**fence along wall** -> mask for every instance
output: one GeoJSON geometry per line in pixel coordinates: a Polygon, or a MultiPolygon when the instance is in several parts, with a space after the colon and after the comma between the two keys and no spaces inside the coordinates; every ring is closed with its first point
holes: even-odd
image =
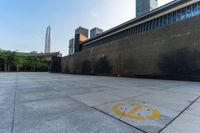
{"type": "Polygon", "coordinates": [[[200,15],[192,18],[182,21],[157,29],[133,36],[124,38],[113,42],[86,49],[73,55],[62,58],[61,65],[61,71],[64,73],[89,74],[98,74],[121,75],[125,76],[136,75],[180,75],[182,76],[189,75],[195,76],[200,74],[200,34],[200,15]]]}

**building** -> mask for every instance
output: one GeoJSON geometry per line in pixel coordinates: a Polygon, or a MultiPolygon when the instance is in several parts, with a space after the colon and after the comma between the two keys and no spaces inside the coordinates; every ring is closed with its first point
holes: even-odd
{"type": "Polygon", "coordinates": [[[75,42],[74,38],[73,38],[69,40],[69,55],[70,55],[74,54],[75,50],[75,42]]]}
{"type": "Polygon", "coordinates": [[[90,31],[90,38],[92,39],[102,34],[103,32],[103,30],[99,28],[96,27],[91,30],[90,31]]]}
{"type": "Polygon", "coordinates": [[[76,34],[75,37],[75,52],[78,52],[82,50],[82,48],[80,44],[88,40],[88,38],[81,34],[76,34]]]}
{"type": "Polygon", "coordinates": [[[81,51],[81,47],[80,44],[87,40],[88,40],[88,38],[89,30],[85,28],[81,27],[80,27],[76,29],[75,32],[75,41],[74,39],[75,44],[73,45],[75,45],[75,49],[74,52],[78,52],[81,51]]]}
{"type": "Polygon", "coordinates": [[[158,1],[156,0],[136,0],[136,17],[138,17],[146,13],[147,13],[152,10],[158,7],[158,1]]]}
{"type": "Polygon", "coordinates": [[[102,34],[93,39],[89,39],[80,44],[80,52],[73,56],[67,56],[62,58],[62,72],[69,73],[84,74],[84,73],[108,75],[135,76],[158,77],[162,76],[167,77],[171,76],[172,78],[176,76],[185,77],[195,76],[200,76],[200,46],[199,48],[200,40],[199,36],[200,32],[200,10],[200,0],[177,0],[155,9],[141,16],[126,22],[102,33],[102,34]]]}
{"type": "Polygon", "coordinates": [[[88,38],[89,32],[89,30],[80,26],[80,27],[75,30],[75,35],[80,34],[81,34],[88,38]]]}
{"type": "Polygon", "coordinates": [[[85,49],[93,47],[99,45],[109,43],[113,41],[114,41],[137,35],[142,33],[152,31],[181,21],[183,21],[192,17],[196,16],[200,14],[200,11],[199,0],[175,0],[165,5],[155,9],[144,15],[131,20],[124,23],[111,29],[104,32],[100,35],[94,39],[90,39],[86,41],[81,44],[81,49],[85,49]]]}
{"type": "Polygon", "coordinates": [[[51,28],[52,27],[48,26],[46,32],[45,44],[45,48],[44,52],[46,53],[50,53],[51,52],[50,48],[51,50],[51,28]]]}

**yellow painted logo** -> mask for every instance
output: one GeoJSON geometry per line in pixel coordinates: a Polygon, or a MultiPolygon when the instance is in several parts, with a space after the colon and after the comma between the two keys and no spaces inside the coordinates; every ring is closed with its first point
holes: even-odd
{"type": "Polygon", "coordinates": [[[133,120],[155,120],[159,118],[160,118],[160,112],[158,110],[146,105],[136,104],[117,104],[112,107],[113,114],[114,113],[124,118],[130,119],[133,120]]]}

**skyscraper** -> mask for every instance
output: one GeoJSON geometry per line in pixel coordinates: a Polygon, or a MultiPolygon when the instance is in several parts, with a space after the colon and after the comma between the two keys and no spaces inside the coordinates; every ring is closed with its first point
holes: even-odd
{"type": "Polygon", "coordinates": [[[47,28],[45,42],[45,48],[44,52],[46,53],[50,53],[51,43],[51,28],[49,25],[47,28]]]}
{"type": "Polygon", "coordinates": [[[75,42],[74,38],[73,38],[69,40],[69,55],[70,55],[74,54],[75,48],[75,42]]]}
{"type": "Polygon", "coordinates": [[[99,28],[96,27],[91,30],[90,31],[90,38],[92,39],[103,33],[103,30],[99,28]]]}
{"type": "Polygon", "coordinates": [[[81,27],[77,28],[75,31],[75,35],[80,34],[81,34],[88,38],[89,30],[85,28],[81,27]]]}
{"type": "Polygon", "coordinates": [[[89,39],[88,38],[89,30],[85,28],[81,27],[80,27],[76,29],[75,32],[75,45],[74,43],[75,47],[75,52],[79,52],[81,49],[80,44],[85,41],[89,39]]]}
{"type": "Polygon", "coordinates": [[[158,7],[158,1],[156,0],[136,0],[136,17],[138,17],[154,9],[158,7]]]}

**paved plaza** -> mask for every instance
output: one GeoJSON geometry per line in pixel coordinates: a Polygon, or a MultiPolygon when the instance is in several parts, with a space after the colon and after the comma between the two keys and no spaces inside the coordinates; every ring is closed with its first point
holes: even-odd
{"type": "Polygon", "coordinates": [[[159,133],[200,133],[200,82],[194,82],[162,80],[126,78],[108,77],[86,76],[61,74],[39,73],[0,73],[0,133],[159,133]]]}

